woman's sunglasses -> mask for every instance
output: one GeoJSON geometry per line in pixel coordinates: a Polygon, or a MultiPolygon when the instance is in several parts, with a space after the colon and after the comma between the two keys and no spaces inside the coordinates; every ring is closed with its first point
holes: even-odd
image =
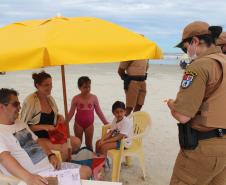
{"type": "Polygon", "coordinates": [[[191,39],[187,40],[183,42],[183,46],[181,48],[184,53],[187,53],[187,47],[184,47],[184,43],[187,42],[188,42],[188,45],[191,45],[193,42],[193,40],[189,40],[191,39]]]}

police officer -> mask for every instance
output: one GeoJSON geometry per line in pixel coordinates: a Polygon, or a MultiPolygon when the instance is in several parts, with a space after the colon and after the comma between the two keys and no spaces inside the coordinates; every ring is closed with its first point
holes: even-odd
{"type": "Polygon", "coordinates": [[[217,45],[221,47],[223,53],[226,54],[226,32],[223,32],[223,34],[222,32],[216,42],[217,45]]]}
{"type": "Polygon", "coordinates": [[[135,111],[140,111],[144,103],[145,98],[146,94],[146,83],[145,81],[147,77],[147,71],[149,66],[148,61],[149,60],[135,60],[131,61],[121,62],[118,69],[118,73],[123,81],[124,81],[124,87],[126,98],[126,116],[128,116],[132,111],[137,112],[135,111]]]}
{"type": "Polygon", "coordinates": [[[226,57],[222,53],[221,49],[214,44],[216,39],[220,34],[223,28],[216,26],[210,26],[204,22],[197,21],[191,23],[184,28],[181,42],[177,45],[193,59],[192,62],[185,71],[181,82],[180,89],[175,100],[170,99],[167,103],[173,117],[180,122],[179,127],[179,139],[181,148],[177,157],[171,179],[170,185],[226,185],[226,116],[225,112],[226,106],[226,57]]]}

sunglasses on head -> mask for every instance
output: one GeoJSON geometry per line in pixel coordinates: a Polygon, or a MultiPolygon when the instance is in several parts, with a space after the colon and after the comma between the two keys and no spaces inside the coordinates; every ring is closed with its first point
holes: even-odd
{"type": "Polygon", "coordinates": [[[20,102],[18,101],[14,101],[16,102],[6,103],[3,105],[8,106],[10,104],[14,107],[16,108],[20,106],[20,102]]]}

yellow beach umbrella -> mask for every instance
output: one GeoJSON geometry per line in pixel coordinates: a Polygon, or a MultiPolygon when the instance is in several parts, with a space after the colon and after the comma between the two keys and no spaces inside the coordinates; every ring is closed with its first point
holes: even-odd
{"type": "Polygon", "coordinates": [[[29,69],[38,68],[48,66],[52,66],[68,64],[77,64],[100,63],[123,61],[134,59],[157,59],[161,57],[161,51],[155,43],[127,29],[107,21],[96,18],[84,17],[73,18],[56,17],[46,20],[35,20],[16,23],[0,28],[0,71],[7,71],[29,69]]]}
{"type": "Polygon", "coordinates": [[[64,98],[65,113],[66,123],[67,121],[67,108],[65,80],[64,73],[64,69],[63,65],[68,64],[81,64],[102,63],[142,59],[157,59],[162,58],[162,53],[159,47],[153,42],[140,35],[120,26],[104,20],[96,18],[86,17],[69,18],[63,17],[55,17],[47,20],[33,20],[14,23],[1,28],[0,29],[0,71],[10,71],[30,69],[52,66],[61,66],[64,98]]]}

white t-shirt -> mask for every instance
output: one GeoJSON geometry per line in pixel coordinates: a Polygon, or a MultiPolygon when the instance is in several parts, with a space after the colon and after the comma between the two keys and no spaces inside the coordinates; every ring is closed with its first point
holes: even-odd
{"type": "MultiPolygon", "coordinates": [[[[32,173],[38,173],[42,171],[49,170],[53,169],[52,165],[49,163],[48,158],[39,144],[38,146],[37,141],[36,143],[37,138],[25,123],[22,122],[17,120],[15,124],[11,125],[0,124],[0,153],[4,152],[5,151],[9,151],[14,158],[27,170],[32,173]]],[[[11,174],[0,164],[0,169],[4,174],[9,175],[11,174]]]]}
{"type": "MultiPolygon", "coordinates": [[[[113,122],[112,120],[111,130],[114,131],[112,130],[117,130],[122,134],[123,134],[128,138],[132,137],[133,135],[133,123],[130,118],[124,117],[122,120],[116,123],[116,118],[114,118],[113,122]]],[[[128,148],[131,146],[132,142],[129,138],[125,143],[125,147],[128,148]]]]}

